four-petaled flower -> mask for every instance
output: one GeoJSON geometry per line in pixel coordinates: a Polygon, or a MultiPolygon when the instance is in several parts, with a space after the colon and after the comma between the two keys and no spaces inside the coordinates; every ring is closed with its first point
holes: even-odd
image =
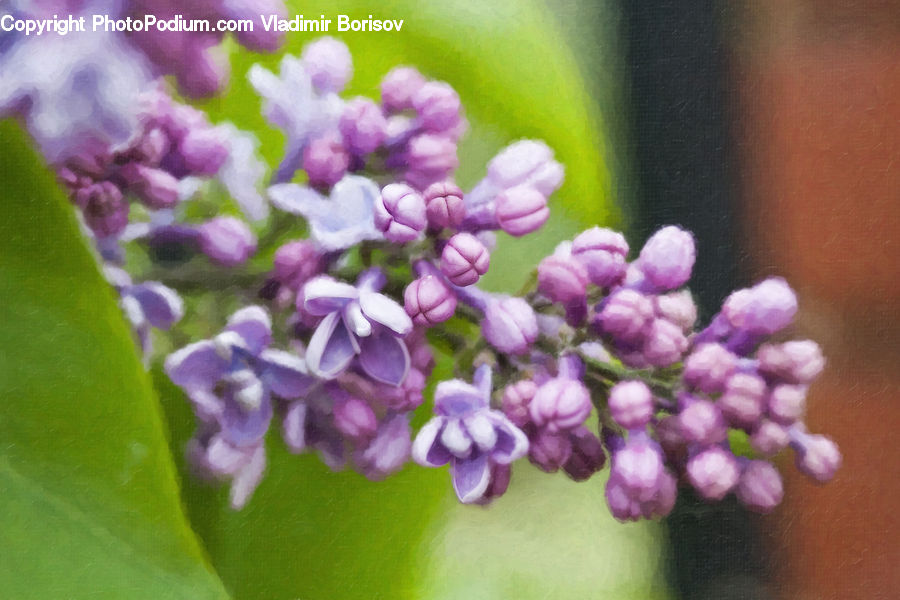
{"type": "Polygon", "coordinates": [[[435,395],[435,411],[437,415],[422,427],[413,443],[412,458],[422,466],[439,467],[449,462],[454,489],[460,501],[466,503],[478,502],[486,493],[491,482],[492,466],[507,465],[528,453],[528,441],[526,435],[501,412],[490,408],[492,371],[489,366],[483,365],[476,370],[473,384],[458,380],[441,382],[437,387],[435,395]]]}

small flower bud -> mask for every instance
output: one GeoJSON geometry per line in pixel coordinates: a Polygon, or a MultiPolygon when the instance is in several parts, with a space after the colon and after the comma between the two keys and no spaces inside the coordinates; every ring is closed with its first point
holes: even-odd
{"type": "Polygon", "coordinates": [[[413,281],[408,285],[404,293],[404,303],[406,311],[416,325],[431,326],[443,322],[452,317],[456,309],[457,301],[455,294],[438,276],[427,275],[413,281]]]}
{"type": "Polygon", "coordinates": [[[763,456],[773,456],[786,447],[789,443],[790,439],[787,430],[782,426],[775,422],[764,419],[759,423],[750,436],[750,445],[753,450],[763,456]]]}
{"type": "Polygon", "coordinates": [[[652,392],[646,384],[640,381],[622,381],[613,386],[609,393],[608,407],[613,420],[625,429],[631,430],[644,428],[653,416],[654,408],[654,402],[652,392]]]}
{"type": "Polygon", "coordinates": [[[739,468],[735,456],[730,452],[718,446],[713,446],[702,451],[691,458],[688,462],[686,467],[688,479],[700,496],[708,500],[720,500],[735,487],[739,478],[739,468]]]}
{"type": "Polygon", "coordinates": [[[549,217],[549,210],[545,196],[535,189],[529,186],[518,186],[505,190],[496,196],[496,219],[501,229],[511,235],[518,237],[531,233],[542,227],[549,217]]]}
{"type": "Polygon", "coordinates": [[[586,268],[591,282],[600,287],[611,287],[620,283],[624,279],[626,271],[625,258],[629,249],[627,242],[622,234],[605,228],[594,227],[581,233],[573,239],[572,253],[586,268]]]}
{"type": "Polygon", "coordinates": [[[554,472],[564,465],[570,459],[572,452],[572,445],[569,435],[544,429],[540,429],[530,441],[529,448],[529,458],[531,462],[546,472],[554,472]]]}
{"type": "Polygon", "coordinates": [[[296,240],[282,245],[274,254],[274,268],[275,276],[279,282],[295,292],[299,291],[305,282],[322,271],[322,258],[313,243],[308,240],[296,240]]]}
{"type": "Polygon", "coordinates": [[[728,378],[735,371],[737,364],[737,357],[720,344],[703,344],[694,350],[685,361],[683,378],[685,382],[699,390],[708,393],[718,393],[722,391],[728,378]]]}
{"type": "Polygon", "coordinates": [[[544,427],[553,432],[572,429],[584,423],[590,413],[592,406],[589,390],[580,381],[572,379],[554,378],[541,385],[537,390],[529,406],[529,412],[532,422],[539,427],[544,427]]]}
{"type": "Polygon", "coordinates": [[[758,421],[763,413],[765,400],[766,384],[762,378],[756,375],[748,373],[735,373],[728,378],[723,395],[719,399],[717,403],[724,416],[733,425],[739,427],[750,427],[758,421]]]}
{"type": "Polygon", "coordinates": [[[826,436],[804,434],[799,443],[794,444],[796,451],[796,464],[798,469],[810,477],[821,483],[829,481],[840,467],[842,463],[842,456],[836,444],[826,436]]]}
{"type": "Polygon", "coordinates": [[[340,119],[339,128],[346,146],[350,151],[357,155],[364,155],[373,152],[379,148],[385,139],[387,127],[387,122],[379,107],[369,99],[359,97],[349,101],[346,105],[340,119]]]}
{"type": "Polygon", "coordinates": [[[659,446],[643,436],[632,435],[624,446],[612,454],[612,465],[610,475],[610,480],[616,479],[629,493],[633,500],[646,501],[653,499],[656,495],[661,478],[665,473],[663,458],[659,446]]]}
{"type": "Polygon", "coordinates": [[[647,331],[642,353],[648,364],[658,367],[669,366],[680,361],[687,350],[689,343],[682,330],[677,324],[665,319],[655,319],[647,331]]]}
{"type": "Polygon", "coordinates": [[[501,189],[507,189],[523,185],[534,188],[546,198],[560,187],[564,176],[562,165],[554,160],[552,151],[544,142],[533,140],[521,140],[506,147],[490,161],[487,171],[487,179],[495,186],[501,189]]]}
{"type": "Polygon", "coordinates": [[[802,418],[805,413],[807,386],[783,384],[773,387],[768,399],[768,414],[771,419],[784,425],[788,425],[802,418]]]}
{"type": "Polygon", "coordinates": [[[103,181],[80,189],[76,199],[83,208],[83,216],[86,224],[94,232],[96,236],[101,238],[120,234],[125,228],[128,222],[129,206],[122,196],[120,189],[109,181],[103,181]]]}
{"type": "Polygon", "coordinates": [[[674,226],[667,226],[656,232],[647,242],[641,250],[639,262],[640,268],[649,282],[659,291],[668,291],[679,287],[689,280],[695,260],[695,246],[693,236],[688,232],[674,226]]]}
{"type": "Polygon", "coordinates": [[[396,67],[387,73],[381,83],[382,104],[387,112],[397,112],[413,108],[412,98],[426,82],[425,78],[414,67],[396,67]]]}
{"type": "Polygon", "coordinates": [[[222,133],[215,128],[207,126],[191,128],[181,140],[178,146],[178,150],[181,155],[184,166],[191,174],[211,176],[216,174],[228,158],[229,149],[222,133]]]}
{"type": "Polygon", "coordinates": [[[485,247],[473,234],[463,232],[455,234],[447,243],[442,251],[440,267],[443,274],[455,285],[463,287],[476,283],[480,277],[487,272],[490,262],[490,256],[488,251],[485,247]]]}
{"type": "Polygon", "coordinates": [[[683,290],[684,291],[674,292],[657,296],[654,299],[657,315],[670,321],[682,328],[685,332],[689,332],[693,327],[697,318],[697,308],[689,291],[683,290]]]}
{"type": "Polygon", "coordinates": [[[789,285],[782,278],[769,278],[752,287],[734,292],[728,297],[723,305],[722,312],[733,327],[752,333],[770,335],[788,326],[792,321],[797,309],[797,299],[789,285]]]}
{"type": "Polygon", "coordinates": [[[783,497],[783,485],[781,477],[776,468],[770,462],[759,460],[748,461],[744,468],[736,489],[736,495],[740,502],[749,509],[761,513],[766,513],[770,512],[779,505],[783,497]]]}
{"type": "Polygon", "coordinates": [[[798,341],[791,341],[781,344],[766,344],[760,347],[757,353],[760,371],[766,374],[780,378],[789,383],[809,384],[821,373],[825,365],[825,360],[818,345],[812,340],[800,340],[798,341]]]}
{"type": "Polygon", "coordinates": [[[579,426],[570,432],[570,439],[572,446],[572,452],[569,459],[564,463],[563,468],[570,478],[576,481],[584,481],[603,467],[606,458],[600,440],[589,430],[583,426],[579,426]]]}
{"type": "Polygon", "coordinates": [[[524,299],[516,297],[506,297],[490,301],[486,307],[484,318],[482,322],[482,333],[490,344],[502,352],[512,354],[522,354],[526,352],[538,337],[538,326],[536,317],[533,309],[524,299]]]}
{"type": "Polygon", "coordinates": [[[129,190],[139,197],[144,204],[153,209],[171,208],[179,202],[178,185],[178,180],[166,171],[135,163],[130,163],[121,170],[128,183],[129,190]]]}
{"type": "Polygon", "coordinates": [[[504,390],[502,398],[502,410],[513,424],[521,428],[525,426],[530,420],[529,406],[537,391],[538,387],[531,379],[523,379],[507,386],[504,390]]]}
{"type": "Polygon", "coordinates": [[[420,134],[409,140],[406,152],[406,160],[407,170],[404,176],[408,182],[419,189],[424,189],[433,183],[443,180],[458,167],[457,144],[450,138],[434,134],[420,134]]]}
{"type": "Polygon", "coordinates": [[[466,213],[466,208],[463,199],[463,192],[454,184],[450,182],[438,182],[428,187],[423,194],[426,205],[427,218],[430,225],[435,228],[440,229],[446,227],[458,227],[462,222],[466,213]]]}
{"type": "Polygon", "coordinates": [[[444,132],[450,130],[459,125],[461,105],[457,92],[447,83],[436,81],[429,81],[420,87],[412,97],[413,108],[417,113],[422,127],[427,130],[435,132],[444,132]]]}
{"type": "Polygon", "coordinates": [[[256,251],[256,237],[246,224],[241,220],[231,217],[218,217],[198,226],[200,250],[212,260],[225,266],[236,266],[245,262],[256,251]]]}
{"type": "Polygon", "coordinates": [[[315,186],[331,187],[342,179],[348,170],[350,157],[341,140],[336,134],[328,134],[314,139],[303,149],[303,168],[307,173],[310,183],[315,186]]]}
{"type": "Polygon", "coordinates": [[[679,421],[682,435],[687,441],[705,445],[711,445],[724,441],[727,436],[727,428],[720,410],[715,404],[706,400],[693,400],[679,415],[679,421]]]}
{"type": "Polygon", "coordinates": [[[424,200],[420,194],[407,185],[394,183],[384,187],[380,197],[375,203],[375,226],[385,234],[385,238],[394,243],[405,243],[415,240],[426,227],[426,214],[424,200]]]}
{"type": "Polygon", "coordinates": [[[588,279],[587,271],[581,264],[570,255],[560,254],[554,254],[543,259],[538,266],[538,290],[552,301],[565,304],[585,298],[588,279]]]}
{"type": "Polygon", "coordinates": [[[357,441],[370,439],[375,434],[377,427],[377,419],[372,409],[366,402],[351,396],[345,396],[335,401],[333,409],[335,427],[343,434],[357,441]]]}
{"type": "Polygon", "coordinates": [[[353,71],[351,54],[344,43],[332,37],[322,37],[306,45],[303,50],[301,60],[315,88],[319,91],[325,93],[336,93],[342,91],[352,76],[353,71]]]}
{"type": "Polygon", "coordinates": [[[654,314],[653,304],[647,297],[636,291],[628,289],[622,289],[612,294],[603,305],[598,317],[598,325],[603,333],[612,337],[615,341],[625,343],[636,343],[640,342],[645,330],[649,325],[654,314]]]}

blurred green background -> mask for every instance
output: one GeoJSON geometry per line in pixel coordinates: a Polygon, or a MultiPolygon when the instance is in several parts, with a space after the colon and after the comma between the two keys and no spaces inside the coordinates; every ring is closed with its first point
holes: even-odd
{"type": "MultiPolygon", "coordinates": [[[[659,598],[667,596],[660,569],[663,543],[657,524],[618,525],[605,507],[602,477],[580,484],[538,472],[526,462],[516,466],[509,493],[489,508],[458,506],[445,471],[411,467],[382,483],[371,483],[355,473],[331,473],[313,455],[291,456],[275,434],[269,442],[269,472],[247,508],[238,513],[228,509],[224,489],[205,486],[187,473],[182,450],[195,425],[183,395],[155,367],[149,378],[141,370],[125,325],[77,230],[69,208],[13,127],[4,126],[4,173],[27,173],[5,194],[0,297],[0,513],[14,517],[15,526],[0,528],[0,588],[11,598],[146,598],[327,599],[659,598]]],[[[430,77],[447,81],[460,92],[471,128],[460,149],[459,183],[468,188],[482,176],[488,159],[509,142],[526,137],[545,139],[567,170],[566,184],[552,200],[552,219],[539,234],[520,240],[501,237],[486,284],[496,290],[514,290],[554,244],[593,224],[623,225],[616,203],[617,190],[627,189],[627,157],[615,150],[625,125],[621,118],[617,16],[613,3],[545,3],[534,1],[417,3],[412,1],[367,2],[293,2],[291,12],[405,19],[400,34],[351,34],[343,37],[354,55],[355,74],[349,93],[376,96],[379,79],[395,64],[414,64],[430,77]]],[[[273,166],[283,150],[283,137],[266,124],[244,74],[256,61],[276,71],[280,55],[258,56],[229,43],[233,78],[226,94],[203,105],[215,122],[227,120],[259,136],[263,158],[273,166]]],[[[283,52],[298,54],[311,34],[289,33],[283,52]]],[[[447,359],[440,362],[434,378],[451,376],[447,359]]],[[[204,317],[188,312],[185,322],[204,317]]]]}

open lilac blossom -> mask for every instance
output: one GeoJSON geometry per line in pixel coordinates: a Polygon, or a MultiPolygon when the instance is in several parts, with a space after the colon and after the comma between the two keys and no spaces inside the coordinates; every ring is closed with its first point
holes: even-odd
{"type": "Polygon", "coordinates": [[[491,483],[491,464],[508,465],[526,454],[529,443],[524,433],[516,427],[501,412],[490,409],[491,381],[491,368],[485,365],[477,369],[472,385],[458,379],[439,383],[435,395],[435,411],[437,415],[424,425],[417,435],[412,448],[413,459],[423,466],[438,467],[449,463],[454,489],[460,502],[473,503],[483,498],[491,483]]]}
{"type": "Polygon", "coordinates": [[[145,357],[149,357],[152,351],[151,337],[150,333],[151,327],[167,330],[184,316],[184,303],[174,290],[158,282],[151,281],[134,284],[127,272],[111,265],[104,265],[104,273],[107,279],[120,294],[120,303],[137,336],[145,357]]]}
{"type": "Polygon", "coordinates": [[[324,317],[309,342],[306,359],[311,372],[322,378],[331,379],[343,372],[357,356],[362,369],[375,380],[398,386],[404,381],[410,366],[409,352],[402,338],[412,330],[413,324],[403,307],[379,292],[384,283],[384,276],[379,270],[370,270],[361,275],[355,286],[322,276],[305,283],[303,293],[305,310],[313,315],[324,317]]]}
{"type": "Polygon", "coordinates": [[[381,239],[384,234],[375,226],[374,205],[380,195],[380,189],[372,180],[358,176],[346,176],[333,187],[328,198],[308,187],[297,184],[279,184],[269,187],[268,194],[271,202],[278,209],[305,217],[309,224],[312,239],[322,251],[342,250],[358,244],[363,241],[381,239]]]}

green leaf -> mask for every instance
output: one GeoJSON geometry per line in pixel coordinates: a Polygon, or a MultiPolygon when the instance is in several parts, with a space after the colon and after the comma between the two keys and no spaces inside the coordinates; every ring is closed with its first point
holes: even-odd
{"type": "Polygon", "coordinates": [[[158,405],[110,286],[103,280],[66,201],[16,125],[8,121],[0,124],[0,168],[5,183],[0,191],[0,395],[0,555],[0,596],[19,600],[60,598],[161,599],[220,599],[228,596],[206,561],[180,506],[174,466],[168,449],[158,405]]]}

